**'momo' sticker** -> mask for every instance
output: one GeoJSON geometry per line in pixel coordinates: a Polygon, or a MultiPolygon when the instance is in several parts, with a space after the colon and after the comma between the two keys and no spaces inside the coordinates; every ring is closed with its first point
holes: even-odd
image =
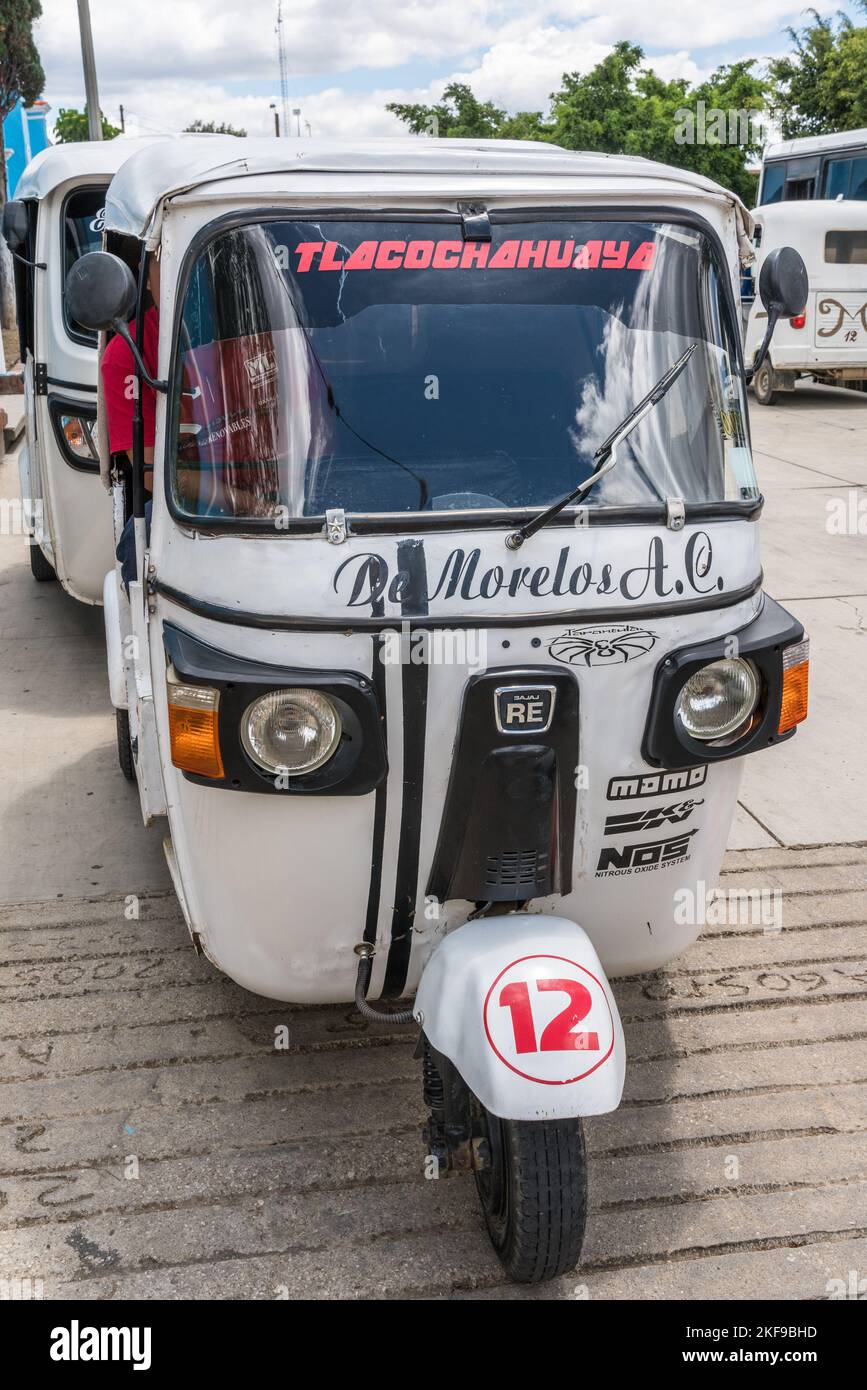
{"type": "Polygon", "coordinates": [[[581,1081],[609,1058],[614,1046],[614,1020],[602,982],[585,967],[565,957],[550,955],[531,955],[512,962],[494,980],[484,1002],[484,1024],[487,1040],[500,1061],[520,1076],[540,1084],[559,1085],[581,1081]]]}

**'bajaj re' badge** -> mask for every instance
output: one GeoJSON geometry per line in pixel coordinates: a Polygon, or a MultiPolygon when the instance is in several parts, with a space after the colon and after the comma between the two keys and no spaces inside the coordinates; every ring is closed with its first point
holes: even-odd
{"type": "Polygon", "coordinates": [[[540,733],[548,730],[552,722],[556,693],[556,686],[511,686],[497,688],[494,693],[495,714],[497,729],[502,733],[540,733]]]}

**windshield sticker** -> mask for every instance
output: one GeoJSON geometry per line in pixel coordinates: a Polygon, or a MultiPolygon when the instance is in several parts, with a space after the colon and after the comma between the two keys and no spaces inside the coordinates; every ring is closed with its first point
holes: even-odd
{"type": "Polygon", "coordinates": [[[691,840],[699,831],[694,829],[671,838],[626,845],[622,849],[602,847],[596,871],[596,877],[618,876],[631,873],[650,872],[684,862],[690,857],[691,840]]]}
{"type": "Polygon", "coordinates": [[[635,812],[614,814],[606,817],[604,835],[639,833],[664,827],[666,823],[675,824],[688,820],[694,810],[704,804],[704,798],[688,799],[678,803],[635,812]]]}
{"type": "Polygon", "coordinates": [[[549,652],[553,658],[566,664],[590,667],[623,664],[650,651],[657,641],[657,634],[633,625],[623,624],[605,627],[592,627],[569,629],[551,642],[549,652]]]}
{"type": "MultiPolygon", "coordinates": [[[[451,550],[423,599],[426,604],[457,597],[464,602],[492,601],[530,596],[535,599],[612,595],[630,602],[687,594],[698,595],[720,592],[725,588],[723,576],[713,576],[714,552],[709,534],[698,530],[689,537],[681,559],[683,578],[669,579],[672,567],[660,537],[650,538],[645,561],[618,572],[615,564],[576,560],[571,546],[561,546],[555,565],[518,565],[511,568],[498,563],[483,569],[482,548],[451,550]]],[[[348,608],[372,607],[384,599],[398,605],[410,579],[404,570],[393,570],[384,556],[375,552],[361,552],[341,562],[334,574],[331,587],[348,608]]],[[[582,628],[562,634],[552,645],[579,637],[610,645],[615,627],[592,629],[582,628]]],[[[620,625],[620,632],[645,632],[620,625]]],[[[644,634],[652,639],[646,651],[653,645],[655,634],[644,634]]],[[[615,659],[623,662],[630,657],[620,654],[615,659]]],[[[602,664],[602,659],[585,664],[602,664]]]]}
{"type": "Polygon", "coordinates": [[[364,240],[347,255],[347,248],[336,241],[302,241],[293,249],[296,258],[295,273],[364,271],[484,269],[491,270],[559,269],[650,270],[653,264],[655,244],[652,240],[635,243],[625,240],[592,240],[582,244],[575,240],[505,240],[496,248],[490,243],[453,240],[364,240]]]}

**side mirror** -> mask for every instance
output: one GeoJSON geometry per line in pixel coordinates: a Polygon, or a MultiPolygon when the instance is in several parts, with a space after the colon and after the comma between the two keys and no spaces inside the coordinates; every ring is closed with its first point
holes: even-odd
{"type": "Polygon", "coordinates": [[[167,382],[157,380],[149,374],[138,346],[130,334],[127,323],[136,308],[137,290],[134,276],[128,265],[118,257],[108,252],[98,251],[85,254],[71,268],[66,278],[65,297],[68,316],[86,328],[98,331],[113,329],[127,343],[144,381],[155,390],[167,392],[167,382]]]}
{"type": "Polygon", "coordinates": [[[759,295],[769,314],[776,307],[778,317],[795,317],[805,310],[808,294],[808,275],[806,266],[801,256],[794,248],[785,246],[774,249],[764,260],[759,277],[759,295]]]}
{"type": "Polygon", "coordinates": [[[767,311],[768,325],[764,338],[753,363],[747,374],[747,379],[751,380],[766,358],[776,325],[781,317],[792,318],[802,313],[806,305],[809,288],[808,272],[802,257],[794,248],[785,246],[772,250],[763,262],[759,278],[759,296],[767,311]]]}
{"type": "Polygon", "coordinates": [[[3,211],[2,231],[10,251],[17,252],[26,244],[29,227],[29,220],[25,203],[18,200],[12,200],[5,203],[3,211]]]}
{"type": "Polygon", "coordinates": [[[134,277],[128,265],[118,257],[108,252],[98,251],[85,254],[71,268],[66,279],[65,294],[68,317],[89,329],[100,331],[117,327],[118,319],[125,325],[135,309],[136,299],[136,286],[134,277]]]}

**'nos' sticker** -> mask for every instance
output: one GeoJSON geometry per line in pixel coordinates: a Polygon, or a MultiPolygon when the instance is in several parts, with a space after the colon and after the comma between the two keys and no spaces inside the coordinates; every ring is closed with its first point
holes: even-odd
{"type": "Polygon", "coordinates": [[[487,1040],[499,1060],[518,1075],[542,1085],[568,1085],[587,1077],[607,1060],[614,1047],[614,1020],[604,987],[591,970],[567,958],[553,955],[530,955],[511,962],[494,980],[484,1002],[484,1024],[487,1040]]]}

